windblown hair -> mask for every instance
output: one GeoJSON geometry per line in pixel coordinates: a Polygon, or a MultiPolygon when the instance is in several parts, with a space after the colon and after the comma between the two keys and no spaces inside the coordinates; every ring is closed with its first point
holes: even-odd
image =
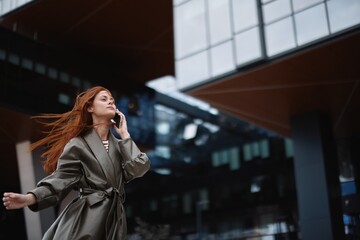
{"type": "Polygon", "coordinates": [[[101,91],[106,91],[111,92],[107,89],[100,86],[96,86],[85,91],[77,95],[73,109],[71,111],[61,114],[44,114],[43,115],[31,117],[38,120],[45,128],[50,130],[45,131],[47,136],[31,144],[31,150],[41,146],[46,146],[46,151],[40,156],[46,159],[43,161],[43,168],[46,173],[50,174],[56,170],[58,160],[66,144],[73,138],[82,134],[93,127],[93,123],[91,115],[88,111],[88,108],[92,106],[95,96],[101,91]]]}

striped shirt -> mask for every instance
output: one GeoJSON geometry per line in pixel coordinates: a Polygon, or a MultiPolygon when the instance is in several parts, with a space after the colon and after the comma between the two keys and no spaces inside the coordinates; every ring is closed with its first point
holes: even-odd
{"type": "Polygon", "coordinates": [[[106,151],[108,152],[109,150],[109,140],[102,140],[102,142],[106,151]]]}

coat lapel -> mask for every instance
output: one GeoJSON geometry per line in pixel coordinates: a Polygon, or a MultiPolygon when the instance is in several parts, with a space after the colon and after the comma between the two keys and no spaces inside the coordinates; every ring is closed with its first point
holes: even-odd
{"type": "Polygon", "coordinates": [[[96,159],[101,167],[104,174],[107,180],[113,187],[116,182],[114,176],[114,165],[103,145],[100,138],[94,129],[90,129],[84,136],[84,138],[91,150],[95,156],[96,159]]]}

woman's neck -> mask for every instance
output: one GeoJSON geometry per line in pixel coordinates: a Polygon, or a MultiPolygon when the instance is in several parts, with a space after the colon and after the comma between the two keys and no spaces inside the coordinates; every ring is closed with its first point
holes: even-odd
{"type": "Polygon", "coordinates": [[[110,126],[102,125],[98,125],[94,127],[95,130],[99,136],[101,140],[106,140],[108,139],[109,127],[110,126]]]}

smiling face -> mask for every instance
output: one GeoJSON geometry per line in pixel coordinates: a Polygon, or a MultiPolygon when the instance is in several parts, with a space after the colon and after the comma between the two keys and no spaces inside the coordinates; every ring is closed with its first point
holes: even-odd
{"type": "Polygon", "coordinates": [[[107,122],[115,116],[115,112],[116,108],[113,97],[112,96],[108,91],[103,90],[98,93],[95,97],[92,106],[88,108],[88,112],[92,113],[93,123],[102,123],[107,122]]]}

